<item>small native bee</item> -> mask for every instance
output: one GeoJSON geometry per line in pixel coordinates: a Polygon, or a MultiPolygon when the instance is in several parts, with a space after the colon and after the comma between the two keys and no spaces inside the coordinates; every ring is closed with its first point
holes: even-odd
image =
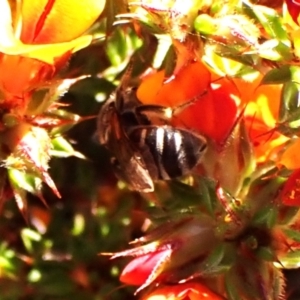
{"type": "Polygon", "coordinates": [[[168,107],[157,105],[149,105],[143,104],[136,98],[136,89],[132,88],[125,88],[122,82],[118,89],[111,96],[103,106],[99,113],[97,123],[97,134],[100,143],[106,146],[113,156],[112,162],[115,169],[116,175],[127,183],[130,189],[141,192],[152,192],[154,189],[153,181],[160,180],[167,180],[185,175],[191,171],[197,164],[205,151],[207,144],[206,139],[201,135],[188,130],[168,125],[168,121],[173,115],[175,110],[168,107]]]}

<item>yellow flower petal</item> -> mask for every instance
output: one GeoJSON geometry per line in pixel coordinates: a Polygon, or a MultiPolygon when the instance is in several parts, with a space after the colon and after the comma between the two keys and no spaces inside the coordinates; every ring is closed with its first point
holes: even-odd
{"type": "Polygon", "coordinates": [[[299,59],[300,55],[300,31],[299,29],[297,30],[291,31],[291,35],[293,42],[294,48],[294,52],[295,54],[299,59]]]}
{"type": "Polygon", "coordinates": [[[22,0],[22,25],[21,42],[28,44],[45,44],[66,42],[78,37],[88,29],[95,21],[104,9],[105,0],[52,0],[22,0]]]}
{"type": "Polygon", "coordinates": [[[56,58],[60,57],[69,52],[72,53],[77,51],[83,48],[88,46],[92,40],[92,36],[86,35],[73,40],[69,42],[55,44],[35,45],[26,45],[21,43],[17,43],[11,47],[7,47],[0,45],[0,52],[10,55],[19,55],[24,57],[28,57],[36,59],[52,65],[54,64],[56,58]]]}

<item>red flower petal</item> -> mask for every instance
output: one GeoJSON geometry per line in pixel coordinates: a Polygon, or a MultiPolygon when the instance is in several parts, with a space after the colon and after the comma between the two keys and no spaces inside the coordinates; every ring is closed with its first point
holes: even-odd
{"type": "Polygon", "coordinates": [[[298,21],[298,17],[300,12],[300,1],[294,0],[286,0],[287,7],[288,11],[295,23],[297,23],[299,25],[298,21]]]}
{"type": "Polygon", "coordinates": [[[132,260],[124,269],[120,277],[120,281],[127,284],[134,285],[140,285],[144,284],[157,265],[157,264],[170,250],[166,248],[166,250],[155,252],[149,253],[138,257],[132,260]]]}
{"type": "Polygon", "coordinates": [[[227,84],[224,79],[221,85],[214,86],[209,90],[207,94],[202,97],[194,104],[188,107],[180,113],[179,118],[174,120],[189,128],[195,129],[205,136],[214,140],[218,143],[224,142],[232,130],[237,117],[237,106],[235,101],[231,96],[234,91],[233,87],[227,84]]]}
{"type": "Polygon", "coordinates": [[[286,182],[282,191],[282,201],[285,205],[290,206],[300,206],[300,169],[296,169],[290,176],[286,182]]]}

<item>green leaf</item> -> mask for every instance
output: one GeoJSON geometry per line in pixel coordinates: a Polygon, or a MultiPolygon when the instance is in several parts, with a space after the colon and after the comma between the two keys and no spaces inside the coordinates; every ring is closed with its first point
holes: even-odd
{"type": "Polygon", "coordinates": [[[10,182],[13,188],[14,189],[18,191],[21,189],[25,190],[33,194],[37,194],[40,192],[41,188],[42,179],[28,173],[14,169],[9,169],[8,172],[10,182]]]}
{"type": "Polygon", "coordinates": [[[241,298],[236,286],[235,282],[236,280],[233,268],[231,268],[225,275],[225,287],[228,300],[240,300],[241,298]]]}
{"type": "MultiPolygon", "coordinates": [[[[167,204],[169,209],[178,210],[182,211],[183,208],[186,212],[187,211],[191,208],[198,206],[201,202],[198,191],[195,191],[194,187],[191,186],[178,181],[171,181],[168,183],[171,191],[171,195],[172,195],[167,204]]],[[[162,192],[162,197],[165,193],[165,189],[164,188],[161,192],[162,192]]]]}
{"type": "Polygon", "coordinates": [[[167,52],[163,62],[163,64],[165,72],[165,77],[167,78],[173,75],[173,72],[176,66],[177,57],[176,55],[176,51],[175,47],[171,45],[169,48],[168,52],[167,52]]]}
{"type": "Polygon", "coordinates": [[[277,46],[273,49],[279,54],[282,61],[290,61],[294,58],[293,51],[292,51],[290,46],[288,46],[284,43],[280,41],[279,41],[277,46]]]}
{"type": "Polygon", "coordinates": [[[210,35],[214,34],[216,30],[216,26],[213,18],[206,14],[199,14],[201,15],[197,16],[194,22],[194,28],[199,32],[202,34],[206,34],[210,35]]]}
{"type": "Polygon", "coordinates": [[[228,268],[228,265],[221,264],[224,257],[226,249],[226,245],[225,244],[221,244],[217,246],[216,246],[210,255],[203,261],[199,267],[201,271],[201,274],[210,275],[215,275],[221,272],[225,272],[223,271],[228,268]]]}
{"type": "Polygon", "coordinates": [[[123,0],[115,0],[113,1],[106,1],[105,9],[104,10],[103,15],[106,16],[106,36],[109,36],[113,31],[113,25],[115,21],[116,16],[120,14],[128,12],[127,11],[127,1],[123,0]]]}
{"type": "Polygon", "coordinates": [[[292,73],[290,67],[291,66],[286,65],[284,66],[270,70],[263,78],[260,83],[260,85],[269,84],[280,84],[285,83],[290,81],[292,77],[292,73]]]}
{"type": "Polygon", "coordinates": [[[284,229],[283,231],[287,236],[288,237],[292,239],[297,242],[300,242],[300,232],[292,229],[284,229]]]}
{"type": "Polygon", "coordinates": [[[252,221],[252,223],[256,225],[260,225],[265,224],[268,228],[272,228],[276,223],[278,215],[277,209],[275,206],[274,208],[270,207],[265,207],[261,209],[253,216],[252,221]]]}
{"type": "Polygon", "coordinates": [[[299,101],[300,89],[300,85],[297,83],[291,81],[284,84],[281,93],[279,113],[279,122],[278,129],[284,134],[288,136],[296,133],[299,131],[300,123],[300,105],[299,101]]]}
{"type": "Polygon", "coordinates": [[[131,52],[140,46],[141,46],[141,40],[139,43],[137,42],[138,38],[133,31],[129,32],[125,32],[121,28],[117,28],[109,38],[109,40],[106,44],[106,52],[109,59],[113,67],[120,68],[120,66],[125,60],[129,58],[129,53],[131,52]]]}
{"type": "Polygon", "coordinates": [[[21,237],[23,241],[25,247],[29,253],[32,253],[34,249],[34,242],[40,242],[42,238],[40,234],[36,231],[33,230],[29,228],[24,228],[21,232],[21,237]]]}
{"type": "Polygon", "coordinates": [[[260,5],[252,5],[247,2],[243,2],[244,8],[244,12],[248,14],[251,17],[255,16],[260,24],[261,24],[270,37],[273,38],[277,39],[287,44],[288,45],[290,45],[289,36],[282,23],[281,18],[277,11],[273,9],[266,6],[260,5]]]}
{"type": "Polygon", "coordinates": [[[258,54],[246,54],[240,53],[242,52],[237,49],[236,49],[231,46],[220,44],[216,44],[215,47],[214,52],[221,57],[223,57],[228,58],[243,64],[247,66],[259,66],[261,63],[261,59],[258,54]]]}
{"type": "Polygon", "coordinates": [[[248,66],[244,66],[244,65],[234,73],[232,73],[233,78],[234,77],[241,78],[247,82],[247,81],[251,81],[253,77],[256,77],[257,71],[252,68],[254,67],[248,66]]]}
{"type": "Polygon", "coordinates": [[[8,169],[8,178],[11,185],[16,202],[18,207],[23,214],[26,220],[28,216],[24,214],[27,213],[27,192],[28,192],[39,197],[43,204],[47,207],[47,205],[42,195],[42,182],[45,182],[53,191],[60,198],[59,192],[58,192],[54,183],[48,173],[46,172],[25,173],[25,172],[14,169],[8,169]]]}
{"type": "Polygon", "coordinates": [[[281,121],[286,120],[290,120],[289,115],[294,114],[298,109],[300,114],[299,92],[299,84],[292,82],[288,82],[283,85],[283,87],[281,97],[279,120],[281,121]]]}
{"type": "Polygon", "coordinates": [[[215,208],[219,205],[219,200],[217,199],[216,192],[216,183],[212,180],[209,179],[205,177],[199,177],[195,178],[197,190],[200,195],[199,199],[199,203],[203,204],[210,214],[211,214],[213,217],[215,208]]]}
{"type": "Polygon", "coordinates": [[[153,62],[155,58],[155,56],[159,56],[162,52],[159,46],[158,40],[155,36],[148,34],[145,33],[143,37],[143,42],[141,46],[141,40],[138,41],[136,46],[134,47],[138,49],[136,49],[130,59],[130,62],[132,62],[132,77],[135,78],[139,77],[142,74],[150,67],[151,67],[153,62]]]}
{"type": "Polygon", "coordinates": [[[248,208],[254,214],[251,220],[252,224],[269,228],[271,228],[275,225],[278,220],[278,206],[274,201],[278,196],[278,192],[282,185],[283,180],[282,177],[274,177],[273,169],[268,172],[262,173],[263,176],[252,182],[251,187],[245,200],[248,208]],[[268,173],[270,177],[267,180],[268,173]]]}
{"type": "Polygon", "coordinates": [[[274,267],[273,263],[266,262],[252,258],[246,255],[247,256],[241,256],[239,262],[231,268],[225,278],[226,289],[228,294],[228,298],[234,300],[241,299],[245,300],[260,299],[269,299],[271,300],[280,299],[280,295],[282,295],[284,284],[282,277],[281,271],[274,267]]]}
{"type": "Polygon", "coordinates": [[[61,136],[57,136],[51,140],[53,148],[52,150],[51,148],[51,155],[58,157],[62,157],[64,158],[74,156],[83,159],[85,159],[84,155],[77,151],[75,151],[71,144],[64,138],[61,136]]]}
{"type": "Polygon", "coordinates": [[[273,39],[274,40],[269,40],[260,45],[257,50],[257,51],[261,58],[267,59],[273,61],[290,61],[293,57],[290,47],[287,46],[283,43],[277,40],[273,39]]]}
{"type": "Polygon", "coordinates": [[[16,279],[18,275],[16,272],[17,272],[17,268],[15,258],[16,260],[16,253],[11,249],[9,249],[6,242],[2,242],[0,245],[0,266],[2,279],[4,277],[8,277],[14,279],[16,279]]]}
{"type": "Polygon", "coordinates": [[[267,247],[259,247],[259,248],[256,252],[257,257],[266,261],[272,262],[277,261],[277,256],[271,248],[267,247]]]}

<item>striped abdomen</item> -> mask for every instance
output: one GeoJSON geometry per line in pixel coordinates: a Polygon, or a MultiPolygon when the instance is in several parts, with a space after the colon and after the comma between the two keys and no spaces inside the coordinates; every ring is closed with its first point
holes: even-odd
{"type": "Polygon", "coordinates": [[[179,177],[188,173],[196,166],[203,154],[206,148],[206,139],[202,136],[191,131],[180,129],[170,126],[155,126],[141,126],[133,127],[128,134],[129,138],[141,155],[151,176],[154,180],[159,179],[167,180],[172,178],[179,177]]]}

